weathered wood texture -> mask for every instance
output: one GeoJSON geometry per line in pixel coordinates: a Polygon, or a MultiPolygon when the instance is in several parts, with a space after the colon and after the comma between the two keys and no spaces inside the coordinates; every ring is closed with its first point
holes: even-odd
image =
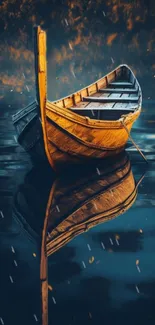
{"type": "Polygon", "coordinates": [[[137,93],[138,91],[138,89],[130,88],[132,89],[128,88],[124,89],[126,88],[106,88],[104,89],[99,89],[99,92],[104,93],[123,93],[127,94],[126,93],[128,94],[133,93],[137,93]]]}
{"type": "MultiPolygon", "coordinates": [[[[37,137],[33,135],[35,141],[39,141],[39,149],[40,153],[41,143],[40,139],[43,138],[43,144],[47,158],[51,166],[56,170],[61,170],[65,163],[72,162],[74,163],[84,159],[101,158],[115,154],[123,149],[128,139],[128,134],[121,121],[122,117],[129,133],[141,110],[142,99],[141,88],[131,69],[126,65],[121,65],[104,77],[85,88],[55,102],[49,102],[47,99],[47,73],[46,50],[46,33],[39,26],[34,29],[35,35],[35,56],[36,78],[37,100],[36,112],[32,110],[30,119],[34,121],[36,117],[34,114],[39,111],[37,114],[38,119],[35,125],[37,137]],[[38,132],[40,125],[38,122],[40,117],[42,128],[42,132],[38,132]],[[108,91],[103,92],[107,87],[108,91]]],[[[24,134],[23,124],[25,126],[25,113],[23,113],[23,123],[20,119],[20,129],[23,137],[19,135],[19,141],[22,137],[23,145],[26,149],[26,143],[31,142],[30,138],[31,132],[24,134]]],[[[29,122],[29,127],[32,127],[29,122]]]]}
{"type": "MultiPolygon", "coordinates": [[[[78,115],[76,121],[69,112],[67,117],[61,109],[51,109],[53,108],[51,104],[47,104],[47,108],[46,112],[47,116],[46,125],[49,147],[50,155],[56,167],[62,168],[63,163],[69,161],[73,161],[81,159],[96,158],[102,158],[111,155],[115,154],[123,149],[128,139],[128,135],[126,131],[122,125],[120,121],[116,122],[103,122],[99,123],[99,121],[93,125],[93,121],[85,118],[81,121],[82,117],[78,115]]],[[[126,121],[126,125],[129,131],[130,131],[134,121],[132,114],[126,121]]],[[[137,111],[137,118],[139,114],[137,111]]]]}
{"type": "Polygon", "coordinates": [[[91,85],[67,97],[52,103],[46,101],[46,105],[40,106],[43,123],[43,128],[46,153],[48,150],[48,158],[51,165],[56,169],[61,169],[65,162],[75,162],[80,160],[105,157],[117,153],[123,149],[128,139],[128,135],[120,120],[123,114],[126,116],[124,122],[130,132],[131,129],[134,122],[139,116],[141,108],[141,92],[140,87],[135,77],[130,69],[126,65],[122,65],[107,75],[91,85]],[[100,93],[99,90],[111,86],[116,88],[118,87],[132,89],[133,93],[129,92],[130,93],[100,93]],[[96,114],[92,111],[94,107],[90,107],[92,101],[101,112],[96,114]],[[89,110],[89,117],[87,112],[85,117],[77,109],[82,107],[85,111],[89,110]],[[136,92],[138,92],[136,97],[130,96],[136,92]],[[111,115],[108,121],[109,111],[111,115]],[[106,105],[106,110],[104,111],[104,105],[106,105]],[[108,114],[105,111],[109,109],[108,114]],[[115,111],[118,111],[117,117],[115,111]],[[106,104],[101,101],[108,102],[106,104]],[[107,114],[107,118],[104,117],[107,114]]]}
{"type": "MultiPolygon", "coordinates": [[[[94,97],[88,96],[90,97],[83,97],[84,102],[85,101],[94,102],[96,102],[94,101],[102,103],[103,101],[103,103],[105,102],[109,103],[107,102],[119,102],[117,103],[122,102],[138,102],[138,97],[130,98],[132,97],[119,97],[119,98],[115,96],[116,97],[94,97]]],[[[103,108],[104,110],[104,107],[103,108]]]]}
{"type": "Polygon", "coordinates": [[[45,119],[46,119],[45,113],[47,96],[47,72],[46,51],[46,32],[42,31],[40,27],[35,27],[34,34],[35,32],[35,66],[38,71],[37,70],[36,77],[37,98],[39,104],[40,110],[41,121],[42,127],[43,135],[45,150],[48,160],[52,167],[54,167],[52,159],[51,159],[48,147],[47,132],[46,127],[46,123],[45,119]]]}

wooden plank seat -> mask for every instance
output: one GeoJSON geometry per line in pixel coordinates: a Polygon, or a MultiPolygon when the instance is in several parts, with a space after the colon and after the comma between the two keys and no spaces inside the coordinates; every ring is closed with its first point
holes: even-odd
{"type": "Polygon", "coordinates": [[[92,119],[109,120],[118,120],[123,115],[131,113],[134,113],[137,108],[137,105],[136,107],[131,104],[122,104],[116,103],[118,104],[112,104],[110,107],[110,104],[105,104],[101,106],[95,107],[91,106],[91,107],[88,106],[83,109],[82,107],[74,107],[70,108],[74,113],[79,114],[83,116],[86,116],[92,119]]]}
{"type": "Polygon", "coordinates": [[[135,88],[131,89],[133,88],[124,88],[126,89],[120,88],[107,88],[103,89],[99,89],[98,91],[101,93],[119,93],[130,94],[134,94],[138,93],[138,87],[137,89],[135,88]]]}
{"type": "Polygon", "coordinates": [[[138,102],[139,97],[101,97],[103,96],[99,97],[94,97],[91,96],[87,97],[83,97],[83,101],[94,102],[106,103],[113,102],[127,103],[130,102],[138,102]]]}
{"type": "Polygon", "coordinates": [[[112,82],[108,85],[110,86],[117,87],[127,87],[132,88],[134,86],[133,83],[129,82],[123,82],[119,81],[121,82],[114,81],[116,82],[112,82]]]}
{"type": "MultiPolygon", "coordinates": [[[[93,111],[97,110],[98,112],[98,110],[103,111],[101,110],[106,111],[104,110],[110,111],[110,112],[114,110],[115,111],[121,111],[122,108],[120,107],[121,108],[117,107],[115,109],[115,106],[111,108],[102,106],[103,107],[90,107],[92,108],[87,107],[89,108],[85,107],[84,109],[80,108],[77,108],[73,107],[69,109],[76,111],[82,110],[81,111],[85,110],[86,111],[92,110],[93,111]]],[[[126,107],[122,109],[125,111],[129,111],[129,110],[133,112],[135,111],[136,107],[132,108],[130,107],[126,107]]]]}

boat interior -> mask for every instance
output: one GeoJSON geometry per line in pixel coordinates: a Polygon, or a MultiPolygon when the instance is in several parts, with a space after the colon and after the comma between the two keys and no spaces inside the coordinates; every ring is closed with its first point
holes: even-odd
{"type": "Polygon", "coordinates": [[[84,116],[87,116],[92,119],[107,120],[116,120],[120,119],[122,115],[133,113],[139,108],[141,99],[141,90],[136,78],[130,69],[125,65],[123,65],[118,68],[88,87],[63,99],[53,102],[60,107],[64,107],[68,108],[77,114],[84,116]],[[70,99],[73,105],[68,105],[70,99]]]}

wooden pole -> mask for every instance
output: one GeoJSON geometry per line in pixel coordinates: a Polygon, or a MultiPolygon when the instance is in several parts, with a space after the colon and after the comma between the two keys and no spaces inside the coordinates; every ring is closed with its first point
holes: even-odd
{"type": "Polygon", "coordinates": [[[43,135],[45,150],[48,160],[52,168],[55,169],[55,167],[49,151],[49,146],[47,134],[46,121],[46,113],[47,91],[47,70],[46,49],[46,32],[42,30],[40,26],[35,26],[34,29],[34,43],[35,64],[36,86],[36,95],[39,108],[39,112],[38,113],[42,127],[43,135]]]}

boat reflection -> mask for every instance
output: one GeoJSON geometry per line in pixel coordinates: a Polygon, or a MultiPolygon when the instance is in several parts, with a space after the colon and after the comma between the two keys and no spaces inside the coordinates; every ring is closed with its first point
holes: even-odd
{"type": "MultiPolygon", "coordinates": [[[[41,166],[33,169],[27,174],[23,183],[19,187],[14,197],[13,204],[12,222],[1,228],[1,236],[0,240],[3,263],[1,269],[4,284],[6,264],[3,256],[8,256],[7,261],[7,265],[9,265],[9,272],[16,288],[16,294],[26,289],[28,295],[28,288],[32,288],[37,285],[39,278],[38,272],[40,267],[40,274],[42,294],[42,325],[48,325],[48,277],[47,273],[48,265],[48,257],[61,248],[74,238],[93,227],[115,218],[129,209],[136,199],[137,193],[137,188],[141,180],[137,183],[134,178],[129,158],[125,151],[114,157],[95,163],[87,165],[75,166],[66,171],[57,178],[52,172],[50,167],[41,166]],[[20,266],[18,273],[13,267],[10,254],[10,250],[14,250],[17,257],[17,261],[20,266]],[[34,265],[34,257],[36,262],[34,265]]],[[[18,323],[16,319],[18,312],[14,313],[14,322],[18,323]]],[[[34,293],[32,300],[37,302],[36,294],[34,293]]],[[[30,321],[25,317],[25,323],[30,321]]],[[[2,283],[2,287],[7,286],[2,283]]],[[[35,287],[34,292],[38,292],[35,287]]],[[[28,298],[31,303],[30,296],[28,298]]]]}
{"type": "Polygon", "coordinates": [[[93,165],[88,170],[88,166],[83,166],[79,169],[74,168],[74,173],[71,177],[71,170],[60,177],[54,184],[55,189],[52,188],[49,198],[46,214],[48,219],[47,232],[48,230],[47,243],[47,254],[48,256],[54,252],[76,236],[103,222],[107,221],[114,218],[123,213],[130,208],[136,198],[137,192],[137,188],[131,168],[130,162],[127,154],[124,152],[121,154],[116,156],[115,158],[93,165]]]}
{"type": "Polygon", "coordinates": [[[79,168],[75,167],[71,170],[66,171],[64,175],[62,174],[60,178],[56,179],[51,189],[47,206],[42,239],[41,262],[40,274],[42,285],[42,307],[43,325],[48,325],[48,293],[47,262],[48,257],[74,238],[93,227],[117,217],[128,210],[133,204],[136,199],[137,193],[137,188],[142,179],[142,177],[137,184],[133,175],[129,158],[125,151],[113,158],[109,158],[96,164],[91,164],[88,169],[88,165],[83,165],[79,168]]]}

